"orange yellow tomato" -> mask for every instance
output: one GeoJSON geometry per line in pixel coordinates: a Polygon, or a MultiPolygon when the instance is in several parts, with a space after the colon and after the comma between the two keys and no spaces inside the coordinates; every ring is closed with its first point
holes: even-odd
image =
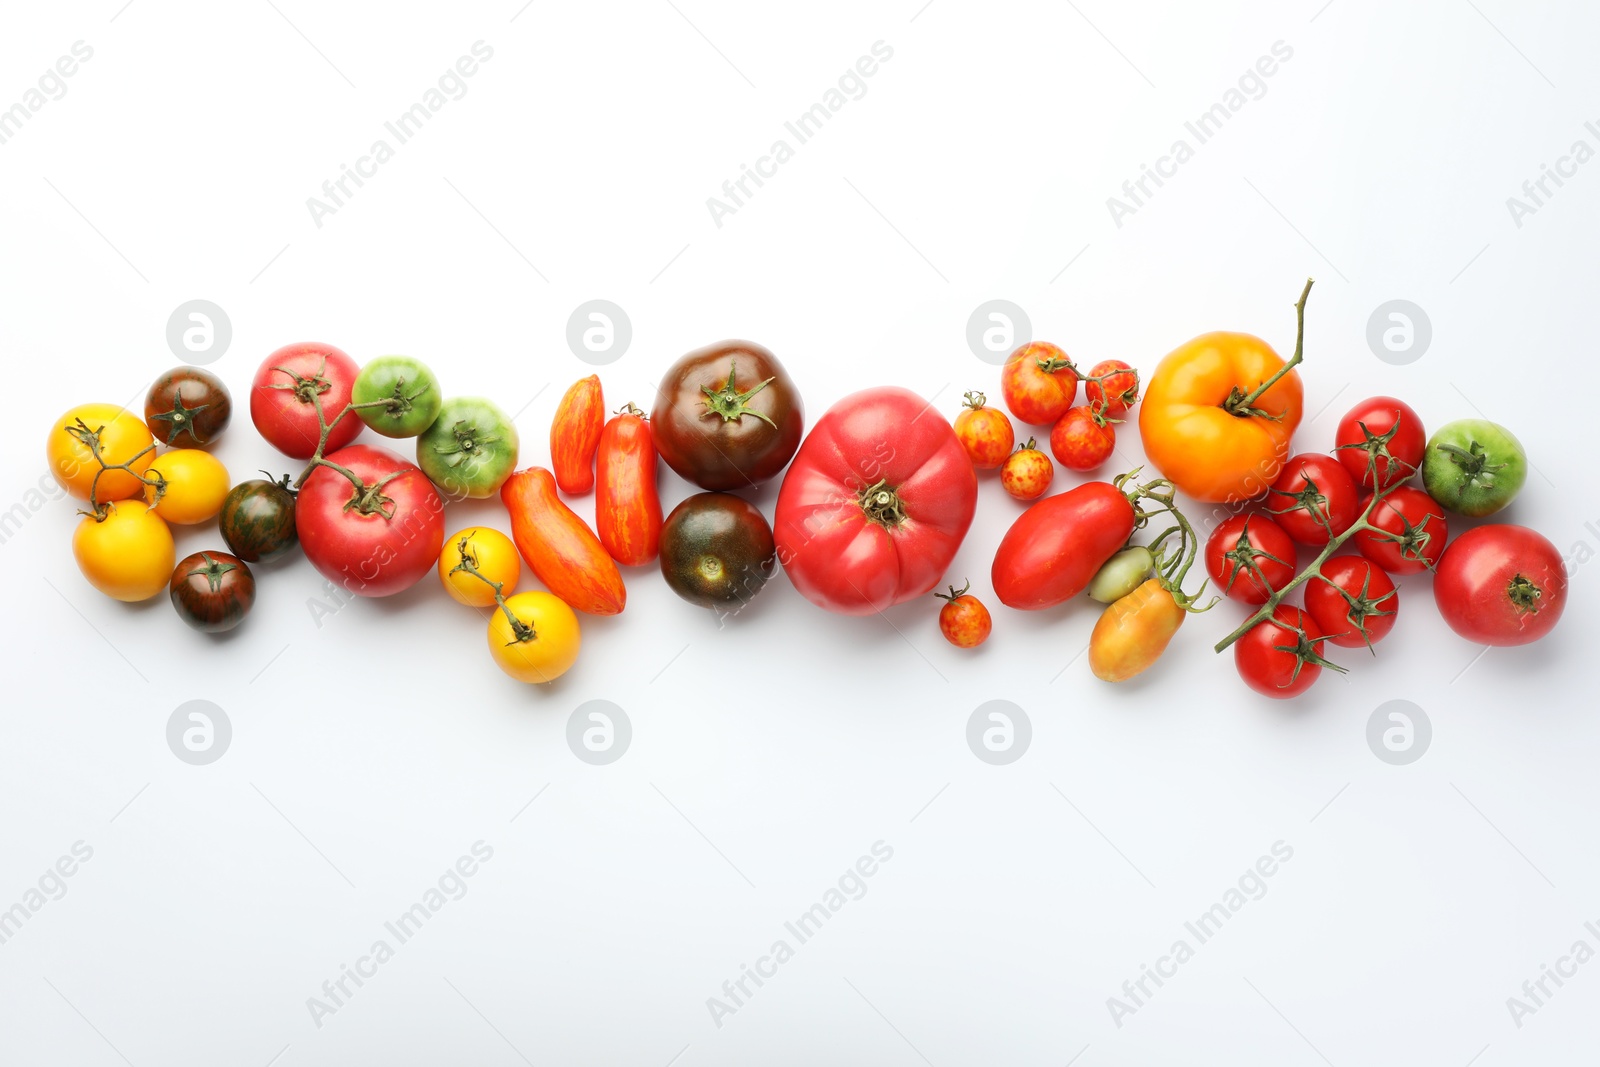
{"type": "Polygon", "coordinates": [[[576,660],[580,646],[580,632],[576,613],[561,599],[545,591],[530,591],[513,596],[506,601],[504,610],[497,608],[492,614],[488,629],[488,642],[491,654],[499,668],[515,680],[531,683],[549,682],[566,672],[576,660]],[[518,627],[513,626],[507,612],[518,619],[518,627]]]}
{"type": "Polygon", "coordinates": [[[480,608],[491,607],[496,604],[493,583],[499,583],[501,595],[510,596],[520,578],[521,562],[516,547],[508,536],[493,528],[473,527],[459,531],[447,538],[440,554],[437,570],[441,583],[452,598],[465,605],[480,608]],[[461,566],[465,559],[482,578],[476,577],[461,566]]]}
{"type": "Polygon", "coordinates": [[[90,514],[81,520],[73,535],[73,553],[81,572],[93,587],[109,597],[126,602],[142,601],[166,589],[175,564],[175,543],[166,522],[142,501],[124,500],[106,504],[101,520],[90,514]]]}
{"type": "Polygon", "coordinates": [[[191,524],[204,522],[218,515],[230,489],[229,475],[224,465],[208,452],[197,449],[176,449],[156,457],[145,473],[147,480],[144,496],[156,514],[169,523],[191,524]]]}
{"type": "Polygon", "coordinates": [[[1092,631],[1088,657],[1092,673],[1101,680],[1112,682],[1125,681],[1143,672],[1158,660],[1183,622],[1186,612],[1160,580],[1151,578],[1107,607],[1092,631]]]}
{"type": "Polygon", "coordinates": [[[66,491],[78,499],[89,500],[92,486],[99,501],[120,500],[140,496],[145,486],[139,477],[154,459],[153,438],[142,418],[114,404],[84,404],[72,408],[54,422],[47,440],[47,457],[51,473],[66,491]],[[121,470],[106,470],[95,486],[95,477],[103,465],[96,461],[92,442],[107,465],[129,464],[133,473],[121,470]]]}

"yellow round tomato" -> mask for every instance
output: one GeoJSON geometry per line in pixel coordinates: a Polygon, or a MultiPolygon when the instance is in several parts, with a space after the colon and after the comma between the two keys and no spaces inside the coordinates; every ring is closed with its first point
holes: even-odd
{"type": "Polygon", "coordinates": [[[496,664],[509,676],[520,681],[532,683],[549,682],[566,672],[576,660],[580,645],[580,632],[576,613],[562,600],[549,592],[531,591],[513,596],[506,601],[505,610],[495,609],[488,628],[488,644],[496,664]],[[524,629],[518,634],[507,615],[508,610],[524,629]]]}
{"type": "Polygon", "coordinates": [[[166,589],[175,564],[175,544],[168,525],[142,501],[120,501],[106,505],[104,520],[85,515],[73,535],[73,554],[83,575],[97,590],[115,599],[128,602],[142,601],[166,589]]]}
{"type": "Polygon", "coordinates": [[[495,591],[490,582],[500,583],[502,595],[510,596],[520,578],[521,564],[516,547],[505,534],[493,528],[472,527],[461,530],[447,538],[440,555],[437,569],[440,580],[451,597],[464,605],[480,608],[495,606],[495,591]],[[464,570],[457,570],[465,557],[485,581],[464,570]]]}
{"type": "Polygon", "coordinates": [[[159,456],[151,463],[146,473],[147,478],[161,477],[158,485],[146,484],[144,497],[156,513],[167,522],[181,524],[195,524],[211,519],[219,513],[230,488],[229,476],[225,466],[210,453],[197,449],[176,449],[159,456]]]}
{"type": "Polygon", "coordinates": [[[70,409],[52,424],[47,443],[47,454],[50,470],[59,484],[74,497],[88,501],[92,486],[99,501],[118,500],[139,496],[145,487],[139,477],[154,458],[153,439],[148,428],[140,417],[112,404],[84,404],[70,409]],[[95,475],[102,469],[90,446],[91,440],[107,465],[131,463],[132,474],[121,470],[107,470],[94,486],[95,475]]]}

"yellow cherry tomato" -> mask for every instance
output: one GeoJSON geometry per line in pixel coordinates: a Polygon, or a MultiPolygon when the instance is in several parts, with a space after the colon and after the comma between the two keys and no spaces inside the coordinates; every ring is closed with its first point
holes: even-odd
{"type": "Polygon", "coordinates": [[[159,484],[146,484],[144,496],[158,516],[170,523],[193,524],[207,521],[218,514],[230,489],[229,475],[224,465],[208,452],[197,449],[175,449],[155,458],[146,472],[146,479],[160,478],[159,484]]]}
{"type": "Polygon", "coordinates": [[[520,681],[532,683],[549,682],[566,672],[576,660],[580,645],[579,625],[575,612],[562,600],[547,591],[530,591],[513,596],[506,601],[505,610],[495,609],[488,626],[488,644],[496,664],[509,676],[520,681]],[[514,628],[506,611],[518,619],[519,627],[514,628]]]}
{"type": "Polygon", "coordinates": [[[154,458],[153,439],[142,418],[113,404],[84,404],[70,409],[52,424],[47,443],[47,458],[51,472],[59,484],[74,497],[88,501],[92,485],[99,502],[139,497],[144,487],[139,477],[154,458]],[[133,474],[120,470],[106,470],[95,487],[95,476],[102,466],[95,460],[91,442],[107,465],[130,463],[133,474]]]}
{"type": "Polygon", "coordinates": [[[442,584],[452,598],[465,605],[480,608],[495,606],[495,591],[490,582],[501,584],[501,595],[510,596],[520,579],[521,563],[517,550],[510,538],[494,528],[472,527],[461,530],[447,538],[440,554],[437,571],[442,584]],[[465,559],[483,578],[475,577],[468,570],[460,569],[465,559]]]}
{"type": "Polygon", "coordinates": [[[175,565],[175,544],[168,525],[143,502],[127,500],[106,504],[104,518],[100,520],[91,515],[82,519],[73,535],[73,554],[83,575],[100,592],[115,599],[128,602],[142,601],[166,589],[175,565]]]}
{"type": "Polygon", "coordinates": [[[1089,664],[1095,676],[1104,681],[1121,682],[1138,675],[1155,663],[1165,650],[1185,618],[1186,612],[1159,580],[1152,578],[1108,606],[1094,627],[1089,648],[1089,664]]]}

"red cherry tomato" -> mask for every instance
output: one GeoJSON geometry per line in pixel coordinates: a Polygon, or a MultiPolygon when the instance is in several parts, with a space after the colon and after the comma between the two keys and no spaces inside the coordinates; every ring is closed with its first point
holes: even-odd
{"type": "Polygon", "coordinates": [[[1249,630],[1234,645],[1236,669],[1248,686],[1260,694],[1276,699],[1288,699],[1302,694],[1315,683],[1324,666],[1340,669],[1322,657],[1323,634],[1313,618],[1300,609],[1280,604],[1269,619],[1264,619],[1249,630]]]}
{"type": "Polygon", "coordinates": [[[1001,466],[1010,454],[1015,442],[1014,431],[1010,421],[1004,413],[994,408],[986,407],[986,398],[982,392],[967,392],[965,396],[965,405],[954,421],[955,432],[976,469],[981,470],[992,470],[1001,466]]]}
{"type": "Polygon", "coordinates": [[[1140,381],[1138,372],[1127,363],[1119,360],[1105,360],[1096,364],[1085,378],[1085,392],[1090,406],[1098,409],[1107,417],[1118,418],[1125,414],[1139,399],[1140,381]]]}
{"type": "MultiPolygon", "coordinates": [[[[1448,534],[1447,520],[1442,509],[1426,492],[1411,486],[1399,486],[1373,508],[1368,521],[1380,531],[1362,530],[1352,537],[1361,554],[1392,575],[1409,575],[1433,568],[1445,550],[1448,534]]],[[[1371,498],[1370,494],[1360,502],[1364,512],[1371,498]]]]}
{"type": "Polygon", "coordinates": [[[1382,569],[1363,557],[1352,555],[1330,557],[1304,586],[1305,607],[1330,642],[1341,647],[1360,647],[1374,645],[1389,633],[1395,622],[1400,599],[1393,581],[1382,569]]]}
{"type": "Polygon", "coordinates": [[[1000,474],[1002,486],[1009,495],[1018,500],[1032,501],[1045,494],[1053,480],[1054,469],[1048,457],[1036,447],[1036,440],[1030,436],[1026,444],[1019,446],[1005,461],[1000,474]]]}
{"type": "Polygon", "coordinates": [[[1360,516],[1360,494],[1351,476],[1334,456],[1304,452],[1291,458],[1271,488],[1266,499],[1267,510],[1290,537],[1299,543],[1315,547],[1325,546],[1331,538],[1345,532],[1360,516]]]}
{"type": "Polygon", "coordinates": [[[1075,402],[1079,380],[1076,367],[1061,348],[1048,342],[1032,342],[1021,346],[1013,352],[1002,369],[1002,396],[1011,413],[1024,423],[1031,425],[1051,425],[1075,402]]]}
{"type": "Polygon", "coordinates": [[[1059,462],[1068,469],[1084,472],[1099,468],[1111,455],[1115,446],[1115,429],[1107,419],[1087,406],[1076,406],[1067,410],[1053,426],[1050,437],[1051,450],[1059,462]]]}
{"type": "Polygon", "coordinates": [[[1524,526],[1493,524],[1470,529],[1449,545],[1439,562],[1432,589],[1442,616],[1455,632],[1470,641],[1497,646],[1519,645],[1538,640],[1551,631],[1561,617],[1567,599],[1568,573],[1559,551],[1548,539],[1524,526]]]}
{"type": "Polygon", "coordinates": [[[416,465],[384,449],[355,444],[325,457],[329,462],[350,471],[363,485],[359,488],[343,472],[321,464],[315,467],[298,493],[294,508],[296,531],[306,557],[326,579],[357,595],[376,597],[402,592],[435,568],[444,539],[443,502],[433,484],[416,465]]]}
{"type": "Polygon", "coordinates": [[[992,627],[992,620],[989,611],[979,600],[968,592],[970,585],[969,581],[959,592],[951,585],[949,594],[940,593],[934,594],[946,602],[939,612],[939,622],[942,634],[951,644],[961,648],[973,648],[983,643],[989,637],[992,627]]]}
{"type": "Polygon", "coordinates": [[[313,456],[321,434],[316,408],[319,404],[325,421],[332,426],[323,455],[345,448],[357,435],[364,424],[353,414],[343,414],[350,403],[352,389],[360,369],[352,358],[333,346],[317,342],[302,342],[282,347],[267,357],[254,376],[250,393],[250,416],[259,433],[283,454],[300,460],[313,456]]]}
{"type": "Polygon", "coordinates": [[[1336,432],[1334,453],[1355,482],[1364,489],[1382,488],[1407,479],[1419,470],[1425,450],[1426,435],[1422,420],[1409,405],[1393,397],[1375,396],[1360,402],[1342,417],[1336,432]]]}
{"type": "Polygon", "coordinates": [[[1205,549],[1205,565],[1212,581],[1226,596],[1246,604],[1261,605],[1294,578],[1296,571],[1296,548],[1288,534],[1273,520],[1261,514],[1239,514],[1226,519],[1209,536],[1205,549]]]}

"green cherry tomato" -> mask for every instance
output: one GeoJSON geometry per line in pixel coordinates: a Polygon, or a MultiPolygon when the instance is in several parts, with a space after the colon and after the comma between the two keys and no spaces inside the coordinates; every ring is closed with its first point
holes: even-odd
{"type": "Polygon", "coordinates": [[[355,413],[365,425],[381,435],[392,438],[416,437],[427,429],[438,417],[443,401],[438,381],[429,367],[421,361],[407,356],[390,355],[379,357],[367,363],[356,378],[352,390],[352,403],[356,405],[383,403],[380,407],[358,407],[355,413]]]}
{"type": "Polygon", "coordinates": [[[437,419],[417,438],[417,463],[448,500],[466,498],[482,499],[494,496],[512,472],[517,462],[519,438],[514,424],[495,404],[483,398],[453,398],[444,402],[437,419]]]}
{"type": "Polygon", "coordinates": [[[1462,419],[1443,426],[1428,440],[1422,463],[1422,478],[1428,494],[1444,509],[1471,517],[1487,516],[1507,507],[1526,481],[1527,463],[1525,450],[1517,438],[1502,426],[1483,419],[1462,419]]]}
{"type": "Polygon", "coordinates": [[[1131,593],[1139,587],[1149,575],[1154,565],[1153,555],[1144,546],[1133,546],[1117,552],[1104,564],[1090,581],[1087,590],[1091,598],[1102,603],[1112,603],[1131,593]]]}

